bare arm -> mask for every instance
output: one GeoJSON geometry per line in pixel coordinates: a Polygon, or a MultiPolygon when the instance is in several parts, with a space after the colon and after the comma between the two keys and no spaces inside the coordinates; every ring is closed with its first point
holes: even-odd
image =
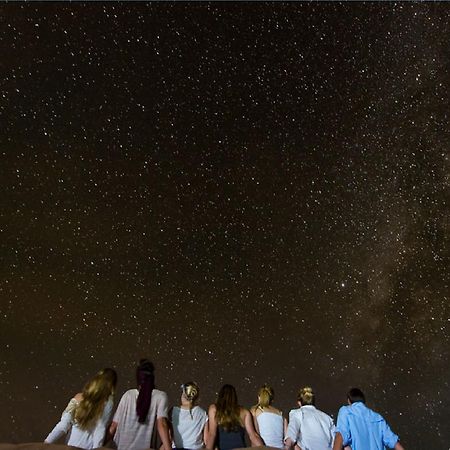
{"type": "Polygon", "coordinates": [[[256,407],[252,407],[250,410],[250,414],[251,413],[254,426],[255,429],[258,434],[259,434],[260,430],[259,429],[259,425],[257,420],[257,416],[258,416],[256,407]]]}
{"type": "Polygon", "coordinates": [[[286,436],[288,428],[288,422],[287,418],[283,416],[283,424],[284,436],[286,436]]]}
{"type": "Polygon", "coordinates": [[[400,443],[398,440],[394,448],[394,450],[404,450],[404,448],[400,443]]]}
{"type": "Polygon", "coordinates": [[[171,450],[171,444],[169,432],[169,427],[168,423],[167,418],[163,417],[159,417],[158,419],[157,417],[157,428],[159,436],[161,440],[163,449],[166,450],[171,450]]]}
{"type": "Polygon", "coordinates": [[[206,421],[205,425],[203,429],[203,442],[206,448],[206,442],[208,438],[209,432],[209,421],[206,421]]]}
{"type": "Polygon", "coordinates": [[[111,439],[114,437],[118,424],[117,422],[112,421],[111,425],[110,425],[108,434],[111,439]]]}
{"type": "Polygon", "coordinates": [[[204,429],[207,428],[205,441],[205,445],[208,450],[213,450],[217,433],[217,429],[216,412],[216,408],[214,404],[211,404],[208,410],[208,422],[204,429]]]}
{"type": "Polygon", "coordinates": [[[246,430],[251,442],[252,446],[264,446],[264,444],[261,438],[254,428],[252,416],[248,410],[242,407],[241,412],[241,419],[243,422],[246,430]]]}
{"type": "Polygon", "coordinates": [[[336,432],[333,448],[333,450],[342,450],[343,446],[343,440],[342,436],[340,432],[336,432]]]}

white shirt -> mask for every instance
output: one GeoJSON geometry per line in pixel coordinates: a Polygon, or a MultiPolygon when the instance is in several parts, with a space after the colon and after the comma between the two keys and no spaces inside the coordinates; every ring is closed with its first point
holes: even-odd
{"type": "Polygon", "coordinates": [[[85,430],[80,428],[73,418],[74,412],[79,403],[76,399],[72,398],[63,413],[60,421],[49,434],[45,440],[46,443],[53,443],[55,442],[70,431],[69,437],[67,441],[67,445],[89,450],[103,446],[106,429],[110,419],[113,407],[113,401],[111,396],[106,403],[102,414],[97,421],[92,429],[85,430]]]}
{"type": "Polygon", "coordinates": [[[145,423],[139,423],[136,411],[137,398],[139,393],[138,389],[131,389],[124,393],[120,401],[116,412],[114,416],[113,421],[117,423],[117,428],[113,439],[116,445],[118,450],[142,450],[150,448],[156,448],[156,433],[153,432],[157,418],[168,418],[168,399],[166,393],[157,389],[153,389],[150,407],[145,423]]]}
{"type": "Polygon", "coordinates": [[[265,446],[279,448],[283,448],[284,446],[283,440],[284,430],[284,426],[283,415],[272,412],[266,411],[262,411],[256,418],[258,423],[259,433],[264,442],[265,446]]]}
{"type": "Polygon", "coordinates": [[[298,443],[302,450],[325,450],[332,449],[335,432],[335,427],[332,418],[325,413],[317,409],[312,405],[306,405],[297,409],[291,410],[289,414],[289,424],[286,438],[290,438],[294,442],[298,443]]]}
{"type": "Polygon", "coordinates": [[[188,449],[197,450],[203,447],[203,431],[208,418],[205,410],[198,406],[194,406],[190,411],[179,407],[174,407],[172,411],[173,439],[175,447],[188,449]]]}

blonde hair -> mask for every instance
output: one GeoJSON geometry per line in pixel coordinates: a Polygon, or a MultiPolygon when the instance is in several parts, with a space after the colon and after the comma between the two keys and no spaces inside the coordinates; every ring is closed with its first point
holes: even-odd
{"type": "Polygon", "coordinates": [[[258,394],[258,402],[257,407],[261,409],[262,409],[269,406],[272,402],[274,398],[274,391],[272,387],[266,384],[265,384],[259,389],[258,394]]]}
{"type": "Polygon", "coordinates": [[[105,403],[114,392],[117,379],[116,372],[112,369],[104,369],[99,372],[90,380],[85,385],[82,392],[82,399],[79,404],[75,409],[73,415],[74,420],[82,430],[90,429],[101,415],[103,411],[105,403]]]}
{"type": "Polygon", "coordinates": [[[299,390],[297,397],[297,400],[301,402],[302,405],[314,405],[315,403],[315,395],[312,388],[308,386],[299,390]]]}
{"type": "Polygon", "coordinates": [[[199,396],[199,388],[197,384],[193,382],[187,382],[182,385],[182,390],[185,397],[189,402],[189,411],[191,418],[192,420],[193,418],[192,409],[195,403],[199,396]]]}

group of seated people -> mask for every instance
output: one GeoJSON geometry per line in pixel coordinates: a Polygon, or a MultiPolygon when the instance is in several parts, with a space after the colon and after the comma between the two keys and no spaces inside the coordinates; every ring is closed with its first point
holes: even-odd
{"type": "Polygon", "coordinates": [[[113,407],[113,398],[117,381],[117,374],[112,368],[103,369],[87,382],[82,391],[72,398],[63,413],[61,419],[45,439],[45,443],[53,443],[65,436],[68,445],[88,450],[104,445],[121,450],[142,450],[158,447],[157,439],[159,435],[162,450],[183,449],[189,450],[210,449],[227,450],[246,447],[246,436],[252,446],[265,446],[284,449],[307,450],[354,450],[381,449],[385,446],[399,450],[404,450],[397,436],[393,433],[384,419],[365,405],[364,394],[357,388],[351,389],[347,395],[348,405],[340,408],[336,427],[330,416],[315,407],[315,395],[310,386],[300,389],[297,400],[299,408],[289,411],[289,422],[273,404],[274,392],[270,386],[265,385],[258,391],[258,403],[249,410],[239,405],[235,388],[227,383],[220,389],[216,402],[210,405],[207,412],[198,405],[199,387],[195,382],[184,383],[181,387],[180,405],[168,410],[168,394],[155,388],[154,366],[148,359],[142,359],[136,369],[137,388],[124,392],[111,422],[113,407]]]}

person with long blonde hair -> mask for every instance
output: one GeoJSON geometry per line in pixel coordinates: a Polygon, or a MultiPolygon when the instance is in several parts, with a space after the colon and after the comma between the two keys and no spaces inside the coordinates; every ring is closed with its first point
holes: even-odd
{"type": "Polygon", "coordinates": [[[250,409],[250,411],[253,417],[255,428],[263,440],[265,445],[271,447],[280,448],[284,448],[284,435],[287,429],[287,421],[283,416],[282,411],[273,406],[274,395],[274,391],[272,387],[265,384],[258,390],[258,403],[250,409]]]}
{"type": "Polygon", "coordinates": [[[208,419],[206,411],[197,404],[200,393],[198,385],[193,382],[188,382],[181,385],[181,391],[180,406],[173,407],[170,414],[172,435],[172,440],[176,449],[181,449],[198,450],[203,447],[207,438],[208,426],[208,419]]]}
{"type": "Polygon", "coordinates": [[[46,438],[44,443],[53,443],[57,441],[65,435],[68,435],[67,442],[68,445],[88,450],[102,446],[104,441],[106,430],[110,420],[113,408],[113,397],[117,381],[117,375],[114,369],[107,368],[102,370],[86,383],[81,393],[76,394],[70,401],[63,413],[60,420],[46,438]]]}
{"type": "Polygon", "coordinates": [[[260,446],[264,445],[262,440],[256,431],[253,424],[252,416],[249,410],[239,405],[235,388],[231,385],[225,384],[220,390],[215,404],[210,405],[208,412],[209,428],[206,445],[207,449],[212,449],[216,447],[220,450],[228,450],[242,447],[246,447],[245,436],[246,431],[251,442],[252,446],[260,446]]]}
{"type": "Polygon", "coordinates": [[[315,394],[311,387],[307,386],[299,390],[297,397],[299,408],[291,410],[289,416],[289,424],[285,440],[286,447],[290,448],[295,445],[296,448],[314,450],[331,450],[333,446],[335,431],[335,426],[331,417],[315,407],[315,394]]]}

